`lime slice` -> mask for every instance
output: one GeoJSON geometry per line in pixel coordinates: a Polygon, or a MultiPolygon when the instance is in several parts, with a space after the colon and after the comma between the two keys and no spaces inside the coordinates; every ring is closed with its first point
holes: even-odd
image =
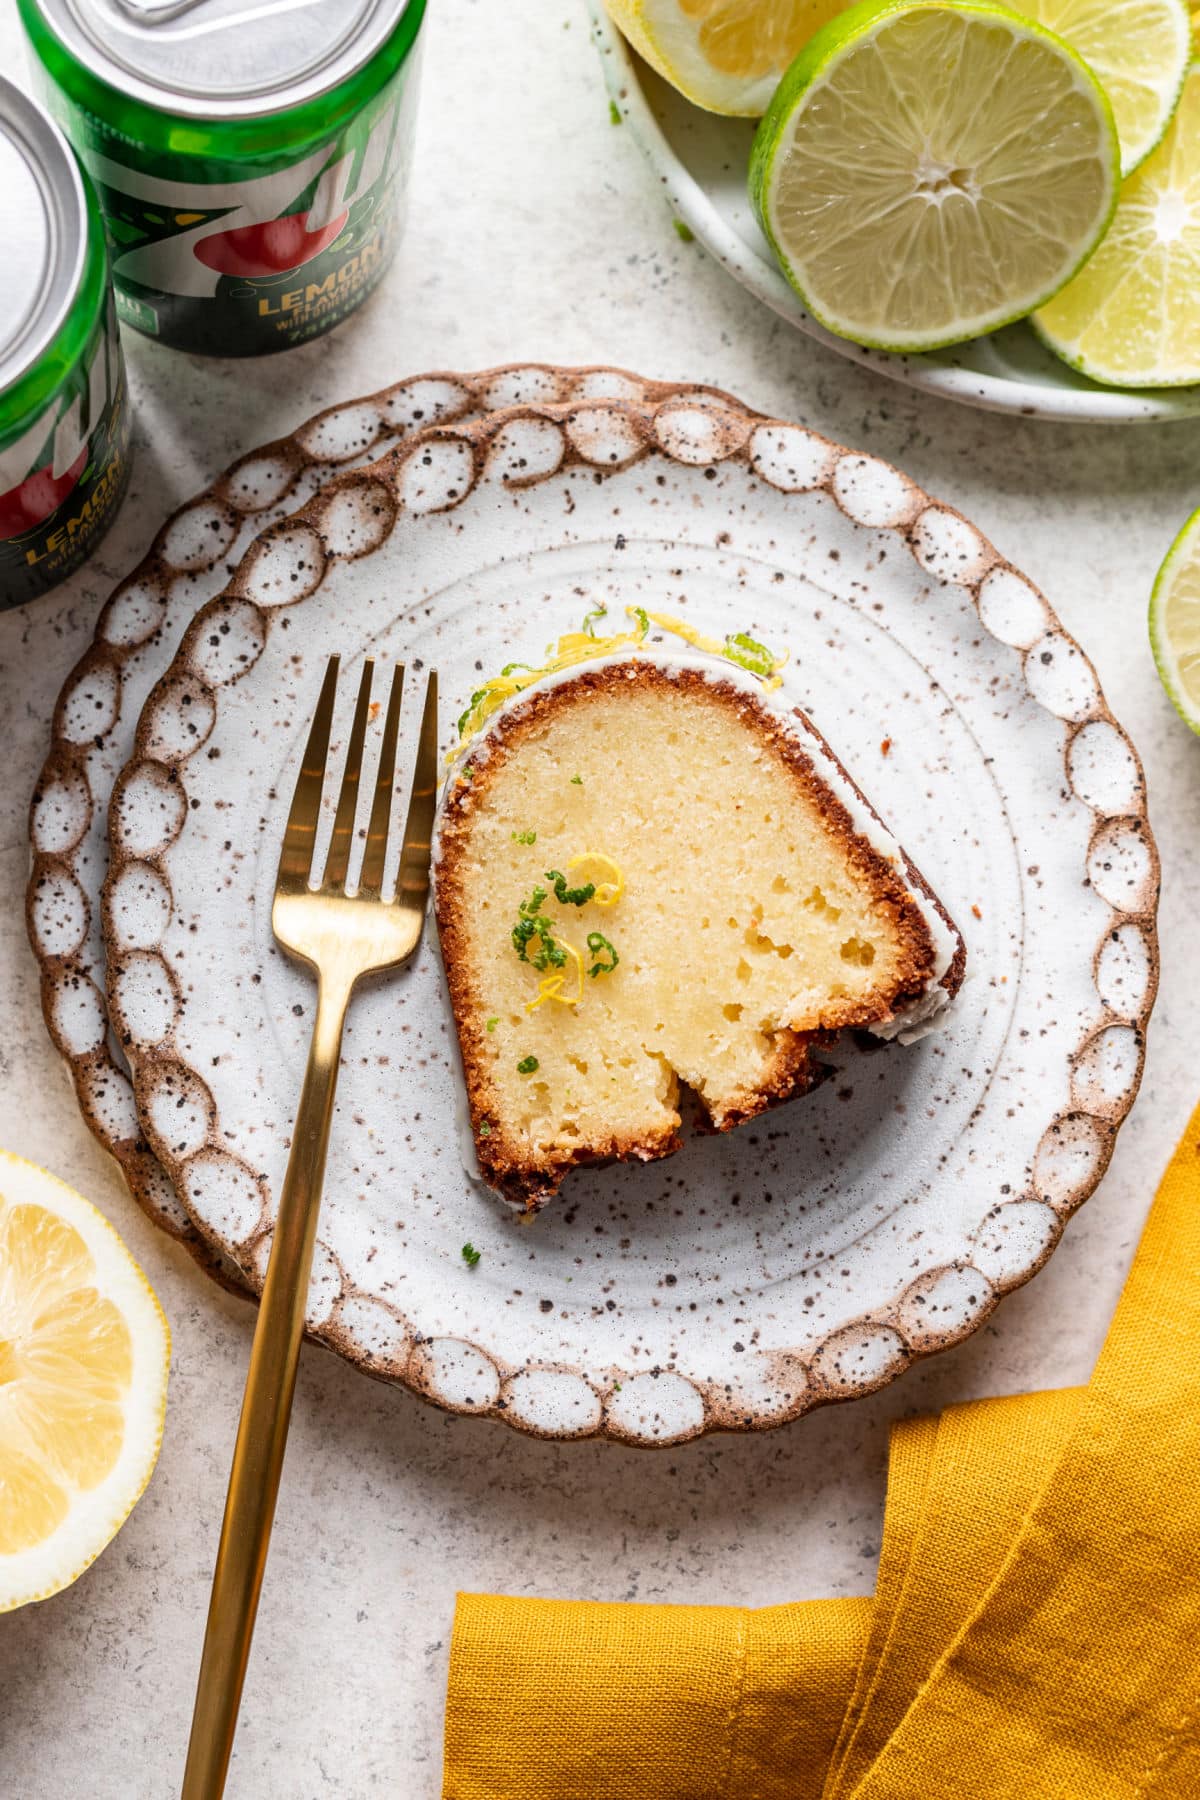
{"type": "Polygon", "coordinates": [[[1051,302],[1034,315],[1033,324],[1044,341],[1069,364],[1098,382],[1131,387],[1169,386],[1200,382],[1200,167],[1200,63],[1191,66],[1177,110],[1160,147],[1123,185],[1111,230],[1089,264],[1051,302]]]}
{"type": "Polygon", "coordinates": [[[608,12],[630,43],[667,81],[698,106],[722,114],[760,117],[784,72],[804,44],[830,19],[845,9],[846,0],[605,0],[608,12]]]}
{"type": "Polygon", "coordinates": [[[1200,510],[1187,521],[1164,561],[1155,582],[1150,605],[1150,630],[1151,644],[1162,683],[1180,715],[1194,732],[1200,733],[1200,510]]]}
{"type": "Polygon", "coordinates": [[[873,347],[910,352],[942,347],[994,329],[1039,306],[1069,280],[1100,239],[1115,205],[1120,170],[1116,134],[1108,99],[1082,60],[1057,38],[1007,9],[921,0],[865,0],[825,26],[791,66],[755,136],[750,172],[750,198],[785,272],[813,315],[835,333],[873,347]]]}
{"type": "Polygon", "coordinates": [[[1128,174],[1144,160],[1161,140],[1178,101],[1191,54],[1191,21],[1186,0],[1009,0],[1015,9],[1061,37],[1082,56],[1103,86],[1113,108],[1121,149],[1122,174],[1128,174]]]}

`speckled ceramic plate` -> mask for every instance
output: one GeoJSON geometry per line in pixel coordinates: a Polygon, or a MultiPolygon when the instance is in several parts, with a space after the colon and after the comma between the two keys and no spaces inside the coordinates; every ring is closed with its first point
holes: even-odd
{"type": "Polygon", "coordinates": [[[360,995],[348,1033],[309,1318],[312,1331],[363,1367],[459,1411],[494,1414],[529,1432],[671,1443],[711,1428],[760,1428],[882,1385],[918,1356],[963,1338],[1049,1255],[1067,1216],[1096,1186],[1136,1089],[1156,975],[1157,868],[1137,756],[1109,713],[1090,664],[1036,591],[966,521],[883,463],[715,400],[677,396],[658,405],[608,400],[566,408],[527,406],[427,433],[366,470],[336,478],[293,518],[261,534],[222,595],[201,609],[141,716],[134,755],[113,793],[105,919],[111,1015],[129,1055],[143,1128],[200,1231],[260,1283],[312,1015],[312,984],[271,943],[268,907],[288,793],[327,654],[439,666],[448,720],[484,671],[537,652],[594,600],[667,605],[715,632],[743,626],[793,652],[782,701],[801,704],[827,732],[966,931],[971,969],[946,1030],[911,1048],[846,1055],[841,1075],[814,1095],[724,1138],[695,1141],[666,1163],[581,1172],[531,1227],[465,1176],[457,1147],[458,1070],[432,935],[409,971],[360,995]],[[468,1238],[483,1252],[473,1270],[459,1256],[468,1238]]]}
{"type": "Polygon", "coordinates": [[[308,500],[337,470],[356,467],[439,420],[466,420],[526,398],[562,402],[617,393],[658,401],[681,388],[608,368],[559,368],[543,364],[516,364],[473,373],[437,371],[411,376],[376,393],[328,407],[286,437],[248,452],[165,522],[138,568],[122,580],[97,618],[93,641],[67,677],[55,708],[50,745],[32,801],[30,820],[32,859],[26,906],[28,936],[40,969],[43,1012],[53,1040],[67,1065],[84,1118],[96,1138],[118,1160],[144,1210],[223,1284],[245,1287],[236,1269],[199,1235],[141,1133],[123,1053],[106,1020],[104,953],[99,930],[101,888],[107,866],[107,807],[114,779],[132,751],[137,720],[150,689],[167,666],[189,619],[220,590],[257,533],[308,500]]]}
{"type": "Polygon", "coordinates": [[[690,104],[635,54],[610,19],[601,0],[588,0],[592,29],[610,95],[658,177],[673,213],[733,277],[784,318],[840,355],[901,382],[977,408],[1041,418],[1118,424],[1172,420],[1200,415],[1200,387],[1135,391],[1101,387],[1069,368],[1046,349],[1027,326],[1019,324],[941,352],[908,356],[865,349],[829,332],[809,315],[777,264],[750,208],[745,185],[755,121],[720,117],[690,104]]]}

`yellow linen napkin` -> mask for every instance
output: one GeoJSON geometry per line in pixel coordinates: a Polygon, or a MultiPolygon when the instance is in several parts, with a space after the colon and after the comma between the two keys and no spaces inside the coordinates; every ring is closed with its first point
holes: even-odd
{"type": "Polygon", "coordinates": [[[460,1596],[452,1641],[446,1729],[445,1800],[1200,1800],[1200,1106],[1166,1173],[1088,1388],[972,1402],[894,1427],[878,1584],[873,1600],[804,1602],[766,1609],[631,1606],[460,1596]]]}

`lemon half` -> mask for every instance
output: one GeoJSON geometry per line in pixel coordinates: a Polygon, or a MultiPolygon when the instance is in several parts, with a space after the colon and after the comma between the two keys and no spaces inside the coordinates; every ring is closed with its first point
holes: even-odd
{"type": "Polygon", "coordinates": [[[604,0],[608,12],[630,43],[666,80],[697,106],[720,114],[760,117],[785,71],[812,35],[843,9],[846,0],[604,0]]]}
{"type": "Polygon", "coordinates": [[[120,1238],[94,1206],[45,1170],[0,1150],[0,1613],[49,1596],[73,1582],[111,1540],[143,1492],[157,1460],[164,1420],[170,1347],[170,1333],[158,1301],[120,1238]]]}

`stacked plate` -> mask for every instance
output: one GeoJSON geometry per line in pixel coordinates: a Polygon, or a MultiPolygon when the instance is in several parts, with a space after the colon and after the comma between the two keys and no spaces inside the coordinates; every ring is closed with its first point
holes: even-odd
{"type": "Polygon", "coordinates": [[[308,1324],[312,1335],[369,1372],[460,1412],[492,1414],[527,1432],[667,1444],[713,1429],[760,1428],[883,1385],[917,1357],[962,1339],[1048,1257],[1069,1215],[1099,1182],[1140,1078],[1145,1023],[1155,996],[1158,869],[1137,755],[1106,707],[1094,670],[1038,592],[965,520],[885,464],[749,410],[727,394],[648,381],[621,371],[534,366],[417,377],[330,410],[242,459],[164,525],[143,564],[117,587],[62,692],[31,816],[30,936],[41,967],[44,1012],[90,1128],[118,1160],[140,1205],[217,1280],[252,1295],[261,1286],[311,1021],[312,985],[271,941],[270,897],[288,794],[327,655],[435,665],[453,715],[485,673],[540,651],[594,605],[658,604],[719,635],[742,628],[792,653],[782,699],[812,714],[931,879],[968,936],[970,973],[947,1030],[900,1054],[845,1051],[840,1077],[804,1101],[660,1164],[577,1173],[559,1204],[526,1227],[465,1175],[459,1147],[459,1074],[432,929],[410,971],[359,996],[347,1036],[308,1324]]]}

